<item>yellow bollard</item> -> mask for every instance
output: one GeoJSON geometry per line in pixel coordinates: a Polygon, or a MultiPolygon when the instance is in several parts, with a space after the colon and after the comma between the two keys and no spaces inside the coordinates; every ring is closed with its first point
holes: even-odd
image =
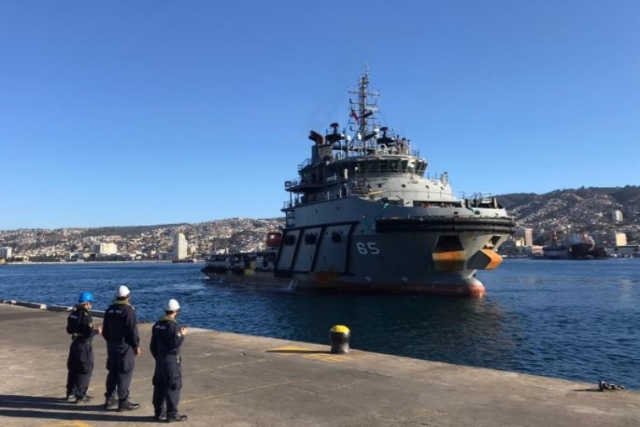
{"type": "Polygon", "coordinates": [[[330,330],[331,354],[344,354],[349,353],[350,349],[349,346],[350,332],[349,328],[343,325],[334,325],[330,330]]]}

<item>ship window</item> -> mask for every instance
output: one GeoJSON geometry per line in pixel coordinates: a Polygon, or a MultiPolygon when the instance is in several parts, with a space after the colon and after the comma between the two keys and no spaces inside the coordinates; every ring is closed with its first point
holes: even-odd
{"type": "Polygon", "coordinates": [[[464,249],[462,245],[458,236],[439,236],[434,252],[440,252],[461,251],[464,249]]]}
{"type": "Polygon", "coordinates": [[[416,170],[416,173],[421,175],[424,173],[425,167],[425,163],[423,162],[418,162],[416,170]]]}

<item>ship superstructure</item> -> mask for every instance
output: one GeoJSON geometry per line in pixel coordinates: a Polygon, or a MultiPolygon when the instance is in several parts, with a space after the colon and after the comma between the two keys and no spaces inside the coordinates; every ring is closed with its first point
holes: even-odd
{"type": "Polygon", "coordinates": [[[495,251],[514,229],[514,222],[495,198],[481,195],[460,199],[455,196],[446,173],[434,178],[425,175],[428,163],[412,145],[410,140],[379,124],[378,117],[377,94],[369,90],[369,76],[367,71],[359,80],[355,101],[350,100],[348,128],[343,128],[337,123],[332,123],[324,135],[311,130],[311,157],[299,166],[297,178],[285,182],[285,190],[291,194],[283,209],[286,220],[274,273],[279,277],[295,279],[295,286],[353,291],[422,292],[478,296],[484,294],[484,286],[474,277],[476,270],[496,268],[502,259],[495,251]]]}

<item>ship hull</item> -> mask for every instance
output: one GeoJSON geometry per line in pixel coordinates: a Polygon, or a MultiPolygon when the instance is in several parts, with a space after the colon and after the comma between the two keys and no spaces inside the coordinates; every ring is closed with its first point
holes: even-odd
{"type": "Polygon", "coordinates": [[[543,257],[546,259],[560,260],[564,260],[568,259],[569,255],[569,248],[562,246],[556,245],[547,246],[543,247],[543,257]]]}
{"type": "Polygon", "coordinates": [[[573,260],[583,260],[604,259],[608,258],[607,254],[604,248],[591,244],[581,243],[576,244],[572,244],[570,249],[569,258],[573,260]]]}
{"type": "Polygon", "coordinates": [[[451,209],[430,210],[422,208],[386,207],[384,215],[380,215],[382,206],[355,197],[296,209],[287,215],[288,226],[284,229],[273,272],[251,272],[247,275],[227,275],[212,271],[205,274],[217,281],[275,284],[292,289],[353,293],[419,293],[473,297],[485,296],[485,286],[474,277],[477,270],[496,268],[503,259],[494,251],[510,233],[513,227],[512,219],[479,214],[463,215],[451,209]],[[329,221],[317,224],[318,217],[329,221]]]}
{"type": "Polygon", "coordinates": [[[212,284],[223,286],[249,288],[256,287],[295,292],[310,292],[360,294],[424,294],[475,298],[484,296],[486,292],[484,285],[475,278],[465,279],[458,277],[453,277],[446,281],[439,279],[425,283],[390,282],[386,283],[380,282],[369,282],[345,281],[337,277],[327,281],[327,275],[308,276],[310,278],[296,278],[278,277],[272,272],[257,272],[253,274],[241,275],[229,273],[217,273],[204,271],[205,275],[210,279],[212,284]]]}

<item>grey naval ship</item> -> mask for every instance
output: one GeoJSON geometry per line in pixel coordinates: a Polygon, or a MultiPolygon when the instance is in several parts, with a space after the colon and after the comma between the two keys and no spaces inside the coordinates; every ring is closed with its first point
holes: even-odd
{"type": "Polygon", "coordinates": [[[475,276],[477,270],[494,270],[503,260],[496,250],[514,230],[515,223],[495,197],[479,194],[469,198],[456,198],[446,173],[436,176],[426,175],[428,163],[413,146],[411,141],[379,123],[378,93],[369,89],[369,74],[367,70],[360,78],[356,90],[348,91],[356,98],[349,100],[347,127],[343,128],[337,123],[332,123],[324,135],[314,131],[310,131],[311,157],[298,166],[298,177],[285,182],[284,187],[290,196],[283,208],[286,223],[281,231],[269,234],[266,250],[253,253],[218,255],[210,258],[202,271],[212,279],[222,282],[278,283],[295,290],[309,289],[348,292],[376,292],[425,293],[477,297],[485,294],[485,287],[475,276]]]}

